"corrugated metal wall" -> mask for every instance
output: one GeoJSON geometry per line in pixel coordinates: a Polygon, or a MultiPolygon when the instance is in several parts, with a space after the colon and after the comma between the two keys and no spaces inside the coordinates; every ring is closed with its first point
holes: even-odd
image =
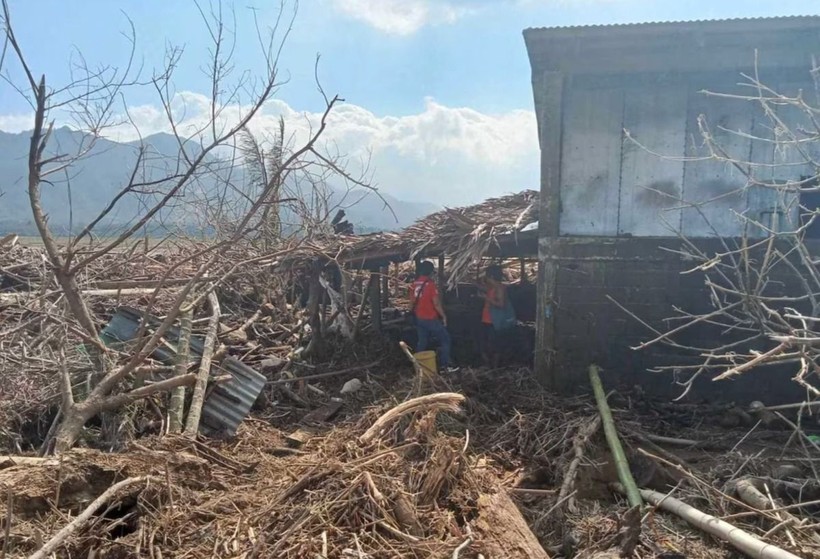
{"type": "MultiPolygon", "coordinates": [[[[803,163],[805,159],[796,146],[774,148],[771,142],[751,140],[749,136],[772,138],[781,133],[764,115],[758,103],[707,95],[703,91],[751,94],[750,88],[736,85],[742,78],[715,74],[630,76],[608,79],[575,77],[568,83],[565,95],[561,163],[561,206],[560,229],[561,235],[590,235],[675,236],[681,231],[690,237],[737,236],[743,234],[744,221],[734,214],[746,214],[767,224],[779,221],[781,229],[795,223],[797,201],[766,188],[745,188],[748,179],[730,163],[710,160],[698,124],[699,115],[704,115],[717,143],[736,159],[760,163],[754,173],[762,179],[786,181],[817,173],[803,163]]],[[[806,128],[806,116],[793,108],[781,106],[777,115],[795,131],[806,128]]],[[[800,89],[813,95],[814,88],[807,70],[804,83],[778,80],[771,85],[784,93],[795,94],[800,89]]],[[[812,154],[820,158],[816,141],[811,143],[812,154]]]]}

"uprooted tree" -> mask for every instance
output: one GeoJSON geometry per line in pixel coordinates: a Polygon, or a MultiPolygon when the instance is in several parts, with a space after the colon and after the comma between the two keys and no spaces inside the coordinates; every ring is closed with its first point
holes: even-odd
{"type": "MultiPolygon", "coordinates": [[[[731,378],[760,367],[775,366],[793,367],[795,380],[812,397],[820,396],[820,275],[817,241],[820,183],[820,107],[807,99],[817,98],[801,90],[786,94],[766,85],[758,73],[743,76],[748,94],[703,92],[712,99],[735,106],[739,112],[755,108],[752,128],[734,128],[710,121],[709,115],[699,115],[700,151],[693,164],[716,164],[742,178],[739,188],[715,194],[707,199],[679,199],[679,207],[699,217],[719,246],[717,250],[681,232],[679,227],[669,226],[681,240],[680,256],[693,263],[685,273],[703,274],[711,305],[709,311],[693,312],[681,307],[665,329],[652,329],[655,336],[635,349],[664,345],[683,357],[679,365],[659,367],[656,371],[675,372],[686,396],[699,376],[707,375],[716,380],[731,378]],[[687,334],[703,327],[714,329],[713,344],[693,343],[687,334]],[[724,233],[728,223],[738,224],[743,233],[739,236],[724,233]],[[739,201],[734,209],[724,209],[727,201],[739,201]]],[[[810,74],[816,77],[817,67],[810,74]]]]}
{"type": "MultiPolygon", "coordinates": [[[[320,197],[321,181],[333,174],[346,184],[369,188],[366,181],[349,175],[339,154],[329,155],[319,145],[331,112],[342,99],[329,97],[318,87],[326,106],[322,115],[298,143],[285,135],[284,121],[268,143],[249,132],[253,119],[280,89],[279,54],[296,15],[296,7],[283,0],[275,25],[266,32],[258,30],[264,74],[252,80],[247,72],[238,72],[232,59],[237,35],[227,24],[221,6],[198,12],[211,40],[206,70],[211,85],[206,117],[191,126],[178,109],[173,86],[174,73],[184,57],[181,49],[168,48],[165,66],[143,80],[133,63],[137,37],[131,25],[131,57],[123,67],[74,64],[70,83],[55,87],[28,62],[24,47],[16,37],[8,2],[2,1],[3,30],[10,54],[19,67],[23,82],[18,88],[34,109],[26,183],[33,219],[42,240],[51,280],[46,295],[35,310],[51,327],[45,347],[57,365],[61,395],[60,420],[53,435],[58,453],[74,445],[90,418],[153,395],[196,384],[193,408],[201,406],[210,355],[204,357],[199,374],[189,371],[183,362],[174,375],[150,358],[182,314],[190,318],[190,311],[207,300],[218,319],[217,287],[239,269],[274,261],[305,237],[304,231],[292,230],[285,240],[280,217],[288,203],[292,214],[304,217],[301,227],[311,229],[303,194],[320,197]],[[168,277],[182,265],[196,270],[175,287],[172,302],[156,327],[143,320],[136,341],[125,349],[106,346],[80,280],[93,264],[129,247],[146,232],[166,231],[172,216],[193,212],[211,228],[212,234],[191,244],[189,256],[169,265],[164,277],[157,278],[146,311],[150,312],[168,277]],[[133,87],[153,89],[179,151],[174,161],[157,160],[148,145],[140,141],[117,195],[107,203],[97,216],[64,242],[52,230],[40,196],[43,187],[71,189],[72,168],[92,154],[99,139],[123,127],[142,138],[126,108],[118,111],[120,101],[133,87]],[[125,199],[138,197],[141,210],[111,236],[105,225],[125,199]],[[68,121],[84,140],[73,146],[51,145],[56,121],[68,121]],[[72,357],[81,351],[85,365],[72,357]],[[236,173],[242,162],[249,171],[236,173]]],[[[185,431],[190,435],[197,433],[199,409],[191,409],[185,431]]],[[[127,277],[118,288],[128,287],[127,277]]]]}

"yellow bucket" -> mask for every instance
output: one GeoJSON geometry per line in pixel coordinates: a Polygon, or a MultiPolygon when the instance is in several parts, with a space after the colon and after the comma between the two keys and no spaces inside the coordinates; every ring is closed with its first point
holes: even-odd
{"type": "Polygon", "coordinates": [[[421,369],[420,373],[422,376],[431,377],[437,375],[437,360],[435,351],[424,351],[413,354],[421,369]]]}

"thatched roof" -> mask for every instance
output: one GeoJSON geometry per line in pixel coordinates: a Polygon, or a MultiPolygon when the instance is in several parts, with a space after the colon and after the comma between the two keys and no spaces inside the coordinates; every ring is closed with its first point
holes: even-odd
{"type": "Polygon", "coordinates": [[[425,217],[398,233],[384,233],[356,236],[335,236],[320,246],[313,244],[315,250],[340,261],[364,265],[368,262],[383,260],[403,261],[418,257],[446,255],[451,259],[448,268],[449,279],[452,284],[458,281],[471,263],[487,255],[494,246],[498,247],[502,243],[516,242],[520,231],[538,219],[539,194],[531,189],[519,193],[491,199],[476,205],[458,208],[448,208],[425,217]]]}

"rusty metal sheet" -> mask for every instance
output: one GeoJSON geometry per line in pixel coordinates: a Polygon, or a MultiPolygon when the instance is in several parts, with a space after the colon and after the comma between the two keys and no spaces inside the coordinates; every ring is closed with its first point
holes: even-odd
{"type": "MultiPolygon", "coordinates": [[[[235,435],[238,427],[245,418],[264,387],[266,379],[263,375],[232,357],[227,357],[219,367],[220,372],[231,374],[231,380],[215,385],[210,389],[203,406],[200,424],[200,433],[207,435],[235,435]]],[[[141,321],[146,318],[152,326],[160,323],[158,319],[129,307],[119,307],[102,333],[103,340],[109,345],[124,344],[134,339],[139,331],[141,321]]],[[[190,346],[192,362],[199,362],[204,346],[203,340],[198,337],[192,337],[190,346]]],[[[171,349],[161,346],[153,353],[154,357],[168,364],[173,363],[175,354],[171,349]]],[[[166,336],[169,342],[176,343],[179,338],[179,328],[172,328],[166,336]]]]}
{"type": "MultiPolygon", "coordinates": [[[[107,325],[101,332],[101,336],[105,344],[112,346],[124,345],[136,338],[142,321],[147,320],[150,326],[155,327],[162,323],[158,318],[148,315],[134,308],[126,306],[122,306],[117,309],[107,325]]],[[[191,336],[190,343],[191,362],[197,362],[204,348],[204,340],[197,336],[191,336]]],[[[153,357],[168,364],[174,363],[175,352],[170,349],[161,345],[154,352],[153,357]]],[[[173,326],[166,332],[165,339],[172,345],[178,343],[180,332],[179,327],[173,326]]]]}
{"type": "Polygon", "coordinates": [[[210,393],[203,406],[200,424],[200,432],[206,435],[225,434],[229,436],[234,436],[240,424],[247,416],[266,383],[266,379],[263,375],[232,357],[228,357],[221,364],[222,371],[228,373],[232,376],[232,380],[216,385],[210,393]]]}

